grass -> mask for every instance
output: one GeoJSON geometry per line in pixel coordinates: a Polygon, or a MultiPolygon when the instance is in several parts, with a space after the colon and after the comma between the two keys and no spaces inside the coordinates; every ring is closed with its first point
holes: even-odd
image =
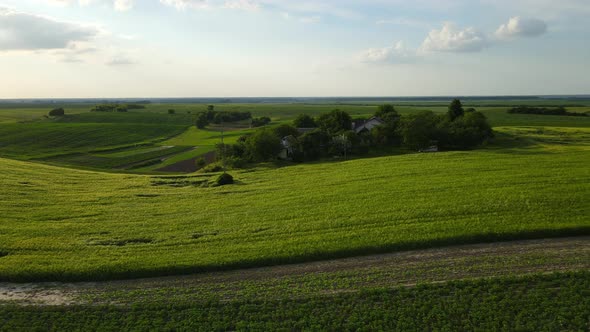
{"type": "Polygon", "coordinates": [[[94,150],[147,142],[166,138],[181,133],[186,127],[174,126],[165,126],[145,124],[130,124],[108,123],[97,124],[93,123],[67,123],[63,124],[45,123],[14,123],[0,125],[0,155],[4,157],[23,159],[41,158],[63,154],[69,154],[77,152],[89,152],[94,150]]]}
{"type": "Polygon", "coordinates": [[[379,330],[396,331],[428,331],[432,330],[451,331],[473,330],[488,331],[510,330],[529,331],[581,331],[587,329],[590,312],[590,274],[586,272],[529,276],[473,281],[464,281],[338,294],[317,294],[303,300],[290,297],[266,300],[249,299],[238,301],[204,301],[197,298],[176,303],[136,304],[132,307],[124,306],[23,307],[9,306],[0,306],[0,331],[57,330],[98,330],[102,331],[135,330],[254,331],[263,330],[292,331],[297,330],[371,331],[379,330]]]}
{"type": "Polygon", "coordinates": [[[0,280],[94,280],[174,274],[295,262],[442,245],[590,233],[588,197],[590,193],[586,128],[545,128],[544,137],[568,140],[568,145],[542,141],[534,137],[513,137],[509,131],[499,136],[497,144],[478,151],[419,154],[301,165],[281,168],[262,167],[233,173],[239,185],[217,188],[201,188],[199,184],[215,175],[158,177],[95,173],[0,159],[0,186],[7,189],[0,193],[0,251],[8,254],[0,259],[0,280]]]}
{"type": "Polygon", "coordinates": [[[123,150],[125,151],[108,154],[91,154],[87,153],[75,154],[71,154],[44,159],[44,161],[68,165],[92,168],[123,169],[141,168],[148,164],[160,164],[162,160],[168,157],[183,153],[192,148],[183,146],[171,147],[157,146],[157,147],[123,150]]]}

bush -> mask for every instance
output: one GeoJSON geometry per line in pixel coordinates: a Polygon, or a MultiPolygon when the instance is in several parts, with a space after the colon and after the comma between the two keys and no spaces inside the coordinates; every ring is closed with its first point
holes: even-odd
{"type": "Polygon", "coordinates": [[[58,108],[54,109],[49,112],[49,116],[64,116],[65,114],[65,110],[62,108],[58,108]]]}
{"type": "Polygon", "coordinates": [[[215,181],[215,185],[220,186],[233,184],[234,182],[233,176],[227,173],[222,173],[224,174],[219,175],[215,181]]]}
{"type": "Polygon", "coordinates": [[[175,114],[175,110],[173,109],[169,109],[168,112],[168,114],[175,114]]]}
{"type": "Polygon", "coordinates": [[[206,160],[202,157],[199,158],[195,161],[197,162],[195,162],[198,169],[201,169],[206,166],[206,160]]]}
{"type": "Polygon", "coordinates": [[[252,119],[251,123],[252,127],[259,127],[264,126],[270,123],[271,121],[272,120],[268,117],[261,117],[259,118],[252,118],[252,119]]]}

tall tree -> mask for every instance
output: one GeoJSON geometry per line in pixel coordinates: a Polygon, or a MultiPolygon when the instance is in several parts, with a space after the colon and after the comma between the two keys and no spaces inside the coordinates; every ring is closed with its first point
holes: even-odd
{"type": "Polygon", "coordinates": [[[322,114],[317,121],[320,128],[324,131],[331,135],[337,134],[343,131],[351,130],[352,124],[352,120],[349,114],[337,109],[330,112],[331,113],[322,114]]]}
{"type": "Polygon", "coordinates": [[[398,114],[393,105],[389,104],[382,104],[384,105],[379,105],[378,108],[377,113],[376,111],[375,116],[383,118],[384,117],[387,115],[394,116],[398,116],[398,114]]]}
{"type": "Polygon", "coordinates": [[[465,112],[464,111],[463,106],[460,100],[458,99],[454,99],[449,106],[448,110],[448,114],[451,121],[453,121],[458,118],[463,116],[465,112]]]}

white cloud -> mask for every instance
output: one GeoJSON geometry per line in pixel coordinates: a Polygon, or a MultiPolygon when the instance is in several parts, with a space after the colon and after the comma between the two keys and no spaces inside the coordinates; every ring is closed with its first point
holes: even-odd
{"type": "Polygon", "coordinates": [[[109,3],[115,10],[120,11],[127,11],[133,8],[134,0],[47,0],[49,3],[62,6],[72,5],[76,3],[81,6],[87,6],[98,3],[109,3]]]}
{"type": "Polygon", "coordinates": [[[380,48],[374,48],[366,50],[360,54],[359,58],[361,62],[370,63],[405,63],[413,61],[416,57],[416,51],[405,47],[404,43],[401,40],[394,45],[388,47],[380,48]]]}
{"type": "Polygon", "coordinates": [[[440,30],[435,29],[431,31],[422,44],[420,51],[425,53],[432,52],[478,52],[487,46],[487,39],[484,34],[471,27],[466,28],[462,30],[457,29],[454,23],[446,22],[440,30]]]}
{"type": "Polygon", "coordinates": [[[376,24],[379,25],[398,25],[411,27],[416,28],[422,28],[430,26],[430,22],[415,19],[400,17],[397,18],[387,19],[382,19],[377,21],[376,24]]]}
{"type": "Polygon", "coordinates": [[[73,43],[83,41],[88,41],[96,37],[100,31],[96,28],[73,23],[62,22],[46,17],[23,13],[8,9],[0,8],[0,51],[23,50],[35,50],[64,49],[73,43]]]}
{"type": "Polygon", "coordinates": [[[132,0],[115,0],[114,2],[114,6],[115,10],[120,11],[125,11],[129,10],[133,7],[134,3],[134,1],[132,0]]]}
{"type": "Polygon", "coordinates": [[[507,39],[521,37],[534,37],[539,36],[543,34],[547,31],[547,25],[544,21],[537,19],[531,19],[523,18],[516,16],[518,17],[512,17],[507,23],[500,26],[497,30],[495,34],[496,37],[502,39],[507,39]]]}

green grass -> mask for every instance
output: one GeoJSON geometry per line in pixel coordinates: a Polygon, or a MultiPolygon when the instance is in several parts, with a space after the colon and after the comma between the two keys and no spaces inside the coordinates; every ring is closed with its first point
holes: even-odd
{"type": "Polygon", "coordinates": [[[385,330],[390,331],[503,331],[507,330],[530,331],[587,331],[590,312],[590,275],[587,271],[577,273],[542,275],[513,278],[503,278],[475,281],[465,281],[339,294],[320,294],[304,299],[284,297],[277,300],[207,301],[197,297],[190,301],[151,304],[136,304],[132,307],[115,305],[111,306],[35,307],[0,306],[0,331],[60,330],[96,330],[105,331],[136,330],[247,331],[275,330],[280,331],[306,330],[367,331],[385,330]]]}
{"type": "Polygon", "coordinates": [[[182,153],[193,148],[183,146],[169,147],[160,146],[156,147],[139,149],[132,149],[110,154],[90,154],[86,153],[80,154],[72,154],[43,159],[44,161],[54,163],[91,168],[124,169],[141,168],[145,164],[160,164],[162,159],[182,153]]]}
{"type": "Polygon", "coordinates": [[[0,125],[0,156],[12,158],[23,159],[41,158],[55,155],[79,152],[87,152],[95,150],[163,139],[180,133],[186,128],[181,126],[173,126],[146,124],[102,123],[62,123],[58,124],[41,122],[42,123],[14,123],[0,125]]]}
{"type": "Polygon", "coordinates": [[[166,178],[86,172],[1,159],[0,200],[0,251],[8,254],[0,259],[0,280],[90,280],[162,275],[303,261],[450,244],[590,233],[589,206],[587,198],[590,194],[587,139],[588,128],[546,128],[543,135],[569,140],[568,145],[500,134],[497,145],[477,151],[406,155],[276,168],[261,167],[232,173],[238,181],[238,185],[216,188],[202,188],[197,185],[214,175],[202,175],[166,178]]]}

